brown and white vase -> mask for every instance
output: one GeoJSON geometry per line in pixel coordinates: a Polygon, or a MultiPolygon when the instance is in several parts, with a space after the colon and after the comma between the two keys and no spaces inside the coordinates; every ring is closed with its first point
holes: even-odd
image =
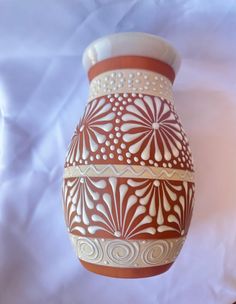
{"type": "Polygon", "coordinates": [[[98,39],[88,46],[83,55],[83,63],[90,81],[89,98],[84,114],[75,130],[65,162],[63,193],[65,217],[71,239],[81,263],[89,270],[99,274],[115,277],[138,278],[160,274],[168,270],[180,252],[187,234],[192,214],[194,190],[194,178],[192,158],[187,138],[174,106],[172,88],[172,84],[180,64],[180,57],[171,45],[159,37],[142,33],[120,33],[98,39]]]}

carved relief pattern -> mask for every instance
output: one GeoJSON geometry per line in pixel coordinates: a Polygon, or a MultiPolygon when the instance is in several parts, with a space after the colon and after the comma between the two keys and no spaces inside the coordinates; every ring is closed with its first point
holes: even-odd
{"type": "Polygon", "coordinates": [[[123,183],[118,185],[118,178],[110,177],[108,181],[111,191],[110,193],[105,192],[103,195],[103,199],[101,203],[96,206],[97,213],[92,216],[92,220],[98,225],[93,225],[91,224],[88,230],[93,235],[97,230],[101,230],[105,231],[113,236],[127,238],[144,233],[151,234],[155,234],[155,228],[146,226],[152,222],[152,218],[146,213],[146,207],[145,207],[138,203],[138,198],[134,195],[127,195],[128,189],[128,185],[123,183]]]}
{"type": "Polygon", "coordinates": [[[173,104],[165,99],[159,97],[132,93],[128,94],[115,94],[95,99],[87,105],[84,115],[76,129],[66,159],[65,168],[74,165],[101,164],[122,164],[170,168],[183,169],[193,171],[193,166],[191,154],[186,136],[178,117],[175,112],[173,104]]]}
{"type": "Polygon", "coordinates": [[[100,100],[95,100],[86,107],[85,113],[79,124],[76,129],[75,133],[73,137],[67,157],[66,162],[71,165],[76,163],[81,160],[86,161],[88,157],[90,152],[96,152],[101,144],[105,144],[104,143],[106,139],[106,134],[113,129],[113,124],[112,120],[114,119],[115,115],[111,110],[111,104],[105,102],[105,98],[98,99],[100,100]]]}
{"type": "Polygon", "coordinates": [[[123,138],[124,142],[130,142],[129,150],[132,154],[136,154],[137,152],[141,152],[141,157],[144,161],[150,159],[152,150],[155,151],[153,158],[157,161],[164,159],[168,161],[173,157],[179,157],[179,152],[182,148],[182,143],[183,137],[180,131],[180,126],[167,103],[162,102],[158,97],[151,98],[150,96],[144,96],[143,99],[138,98],[134,100],[134,105],[128,105],[126,109],[127,113],[122,116],[123,126],[122,124],[121,129],[124,133],[123,138]]]}
{"type": "Polygon", "coordinates": [[[65,168],[64,177],[65,178],[77,177],[84,176],[109,176],[139,178],[159,179],[170,180],[188,181],[193,182],[194,180],[194,174],[192,171],[176,169],[165,168],[149,166],[144,166],[146,167],[135,165],[113,165],[109,164],[105,165],[100,165],[92,164],[90,165],[81,165],[69,167],[65,168]]]}
{"type": "Polygon", "coordinates": [[[183,182],[183,186],[184,190],[183,195],[180,195],[178,199],[179,199],[179,204],[175,204],[173,208],[173,213],[168,215],[167,220],[168,223],[173,225],[165,225],[164,223],[157,228],[158,232],[170,231],[170,230],[179,232],[182,235],[186,234],[189,227],[192,215],[193,208],[194,188],[194,184],[193,187],[189,187],[187,182],[183,182]]]}
{"type": "Polygon", "coordinates": [[[164,76],[158,73],[150,71],[145,70],[141,71],[138,69],[116,69],[118,70],[108,71],[100,74],[93,79],[90,84],[90,88],[89,101],[102,96],[110,94],[121,93],[142,93],[148,95],[152,95],[159,96],[171,101],[173,100],[172,84],[170,80],[164,76]]]}
{"type": "Polygon", "coordinates": [[[149,267],[153,265],[163,265],[173,262],[181,248],[188,230],[192,214],[194,195],[194,175],[192,158],[187,138],[179,119],[176,113],[172,102],[171,83],[155,73],[132,71],[119,71],[98,76],[92,82],[91,87],[93,91],[85,110],[84,114],[77,127],[68,150],[65,167],[63,190],[63,197],[66,223],[79,258],[87,262],[117,267],[149,267]]]}
{"type": "Polygon", "coordinates": [[[135,268],[140,267],[144,267],[157,266],[172,263],[178,255],[182,247],[185,240],[184,237],[173,239],[151,240],[133,240],[125,241],[127,240],[101,239],[96,239],[71,235],[71,239],[79,258],[87,262],[106,266],[135,268]]]}
{"type": "Polygon", "coordinates": [[[122,178],[110,177],[99,178],[99,177],[78,177],[65,179],[64,190],[64,201],[67,223],[70,232],[79,235],[87,235],[101,237],[110,237],[127,239],[138,238],[142,238],[148,235],[149,238],[155,238],[159,235],[164,234],[173,237],[186,235],[191,217],[193,202],[194,186],[192,182],[178,181],[122,178]]]}

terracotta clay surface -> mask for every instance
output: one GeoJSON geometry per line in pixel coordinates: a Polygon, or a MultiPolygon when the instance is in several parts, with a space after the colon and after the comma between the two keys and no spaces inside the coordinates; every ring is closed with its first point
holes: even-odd
{"type": "Polygon", "coordinates": [[[157,72],[165,76],[173,83],[175,77],[175,73],[173,69],[167,64],[159,60],[142,56],[118,56],[120,57],[116,57],[103,60],[92,66],[88,72],[88,76],[90,81],[95,77],[100,74],[105,72],[108,71],[119,69],[127,69],[125,68],[133,69],[131,68],[138,69],[142,69],[157,72]]]}
{"type": "Polygon", "coordinates": [[[105,59],[93,65],[88,73],[90,80],[90,97],[83,116],[77,126],[66,157],[63,191],[65,218],[73,245],[80,260],[87,269],[100,274],[115,277],[134,278],[152,276],[167,271],[176,258],[182,247],[187,234],[192,214],[194,193],[194,179],[192,158],[187,138],[173,104],[172,85],[174,70],[165,63],[155,59],[129,55],[105,59]]]}
{"type": "Polygon", "coordinates": [[[81,264],[88,270],[98,274],[116,278],[143,278],[157,275],[161,274],[165,272],[170,268],[172,264],[166,264],[166,265],[150,267],[137,269],[133,268],[121,269],[123,268],[106,267],[93,264],[85,262],[82,260],[80,260],[81,264]]]}

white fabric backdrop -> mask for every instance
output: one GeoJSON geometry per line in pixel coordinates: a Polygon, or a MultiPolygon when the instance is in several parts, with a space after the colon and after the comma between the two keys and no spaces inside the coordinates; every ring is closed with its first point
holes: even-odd
{"type": "Polygon", "coordinates": [[[236,155],[236,2],[231,0],[225,1],[175,1],[149,0],[143,1],[115,0],[42,0],[38,1],[0,0],[0,179],[0,304],[75,304],[99,303],[194,304],[232,304],[236,299],[236,155]],[[88,81],[81,65],[81,56],[84,49],[92,40],[106,34],[123,31],[143,31],[159,35],[169,40],[182,54],[183,62],[175,84],[176,107],[189,137],[195,161],[197,187],[195,209],[190,232],[182,252],[175,264],[166,274],[148,279],[127,280],[106,278],[88,272],[77,262],[66,232],[61,205],[61,185],[65,152],[77,121],[83,111],[88,92],[88,81]]]}

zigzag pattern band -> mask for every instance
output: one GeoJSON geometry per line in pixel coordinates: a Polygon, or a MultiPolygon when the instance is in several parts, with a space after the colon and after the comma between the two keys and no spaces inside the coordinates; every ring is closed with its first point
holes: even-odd
{"type": "Polygon", "coordinates": [[[175,169],[167,168],[158,168],[150,166],[142,167],[144,166],[134,165],[80,165],[76,166],[72,166],[65,168],[64,177],[65,178],[77,177],[84,176],[96,177],[96,176],[100,177],[113,176],[117,177],[134,178],[162,179],[184,181],[193,182],[194,178],[193,172],[186,170],[175,169]]]}

